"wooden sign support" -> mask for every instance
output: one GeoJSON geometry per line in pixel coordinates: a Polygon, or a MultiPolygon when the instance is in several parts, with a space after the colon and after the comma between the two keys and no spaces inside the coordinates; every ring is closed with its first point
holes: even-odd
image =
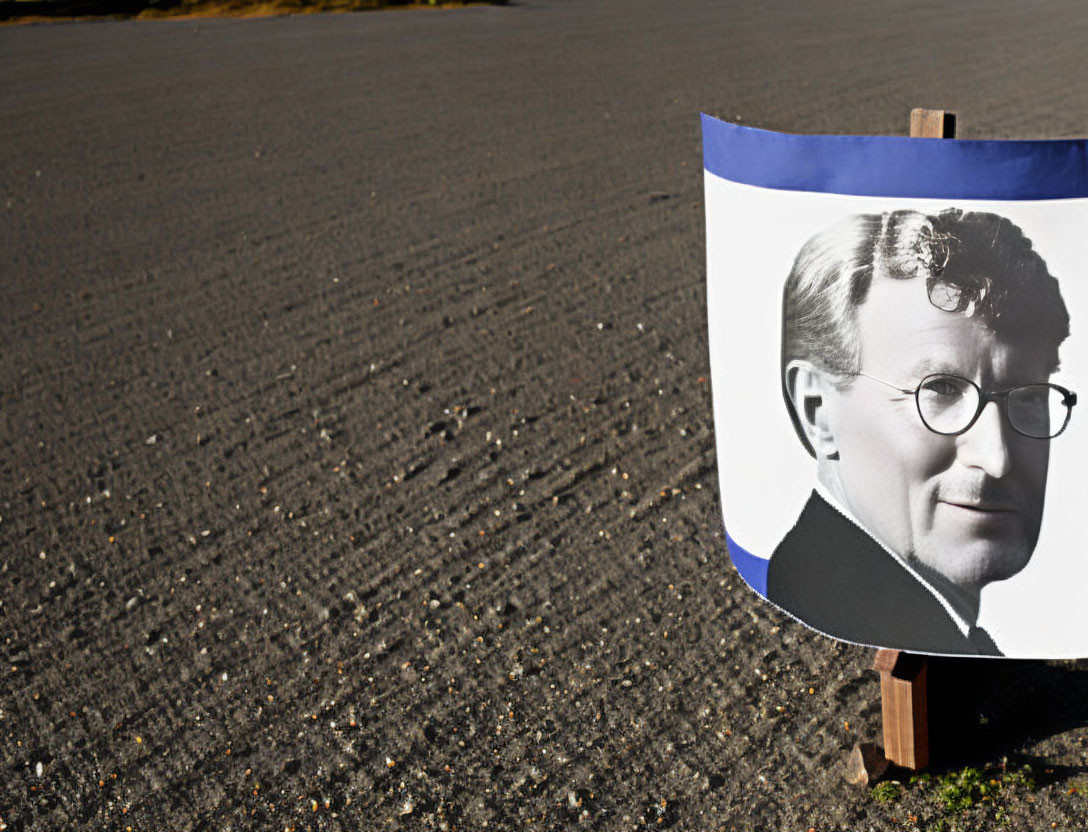
{"type": "Polygon", "coordinates": [[[956,130],[956,114],[948,111],[916,108],[911,111],[910,118],[910,136],[920,138],[954,138],[956,130]]]}
{"type": "MultiPolygon", "coordinates": [[[[880,674],[881,686],[884,753],[887,760],[904,768],[918,770],[926,768],[929,762],[928,708],[927,701],[927,662],[925,657],[894,650],[882,649],[875,652],[874,667],[880,674]]],[[[910,136],[924,138],[953,138],[955,134],[955,113],[917,108],[910,112],[910,136]]]]}
{"type": "Polygon", "coordinates": [[[927,662],[925,656],[883,649],[876,652],[874,667],[880,674],[881,686],[884,756],[890,762],[911,770],[921,770],[929,765],[929,752],[927,686],[927,662]]]}

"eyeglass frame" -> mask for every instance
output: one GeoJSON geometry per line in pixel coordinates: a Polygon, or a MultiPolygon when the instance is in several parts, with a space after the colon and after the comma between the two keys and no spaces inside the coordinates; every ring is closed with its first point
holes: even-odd
{"type": "Polygon", "coordinates": [[[931,373],[924,377],[914,389],[905,389],[885,380],[857,370],[853,375],[866,377],[877,381],[902,393],[913,395],[920,420],[929,431],[942,436],[957,436],[965,433],[972,428],[989,402],[1002,402],[1004,415],[1010,427],[1018,434],[1030,439],[1049,440],[1061,435],[1066,429],[1071,419],[1072,409],[1077,404],[1077,394],[1061,386],[1048,382],[1041,382],[1025,385],[1020,385],[1001,391],[985,391],[971,379],[952,373],[931,373]],[[977,390],[979,397],[979,403],[975,413],[963,429],[953,432],[942,432],[932,428],[923,415],[919,393],[928,380],[941,377],[959,379],[966,382],[977,390]],[[1063,396],[1063,403],[1066,409],[1066,415],[1062,428],[1052,435],[1043,437],[1031,435],[1017,428],[1013,422],[1009,411],[1008,398],[1012,392],[1029,387],[1048,387],[1058,390],[1063,396]]]}

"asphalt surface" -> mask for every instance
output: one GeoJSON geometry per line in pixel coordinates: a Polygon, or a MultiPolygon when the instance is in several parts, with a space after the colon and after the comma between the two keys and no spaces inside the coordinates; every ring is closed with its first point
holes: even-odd
{"type": "Polygon", "coordinates": [[[955,109],[964,139],[1088,135],[1087,17],[1080,2],[750,3],[531,0],[514,6],[250,20],[32,25],[0,31],[0,829],[632,829],[936,829],[951,819],[969,828],[1082,829],[1087,826],[1088,681],[1081,663],[969,663],[933,670],[957,727],[934,738],[943,771],[971,763],[996,782],[1030,764],[1033,775],[953,816],[927,783],[886,802],[842,781],[842,757],[856,741],[880,739],[879,691],[869,652],[815,636],[757,599],[732,572],[720,530],[707,352],[699,111],[786,131],[905,134],[911,106],[955,109]]]}

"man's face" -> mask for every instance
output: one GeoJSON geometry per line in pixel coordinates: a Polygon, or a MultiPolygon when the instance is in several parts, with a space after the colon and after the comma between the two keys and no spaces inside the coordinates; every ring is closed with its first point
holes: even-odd
{"type": "MultiPolygon", "coordinates": [[[[858,377],[847,390],[826,395],[827,419],[839,456],[828,467],[832,482],[826,483],[865,527],[894,552],[961,589],[978,591],[987,583],[1011,577],[1027,564],[1039,536],[1049,459],[1049,441],[1022,436],[1010,428],[1001,403],[989,402],[967,433],[946,437],[929,431],[919,417],[914,396],[898,392],[870,378],[858,377]]],[[[1050,370],[1043,350],[1007,342],[973,319],[936,309],[928,300],[922,279],[898,280],[877,277],[858,316],[863,372],[911,390],[928,374],[942,372],[964,376],[987,392],[1049,380],[1050,370]]]]}

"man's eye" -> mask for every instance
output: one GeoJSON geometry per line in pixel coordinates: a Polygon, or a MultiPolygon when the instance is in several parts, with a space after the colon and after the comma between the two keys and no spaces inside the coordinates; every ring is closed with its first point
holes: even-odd
{"type": "Polygon", "coordinates": [[[962,385],[948,379],[932,379],[923,384],[923,390],[928,393],[934,394],[938,396],[957,396],[962,395],[963,389],[962,385]]]}

